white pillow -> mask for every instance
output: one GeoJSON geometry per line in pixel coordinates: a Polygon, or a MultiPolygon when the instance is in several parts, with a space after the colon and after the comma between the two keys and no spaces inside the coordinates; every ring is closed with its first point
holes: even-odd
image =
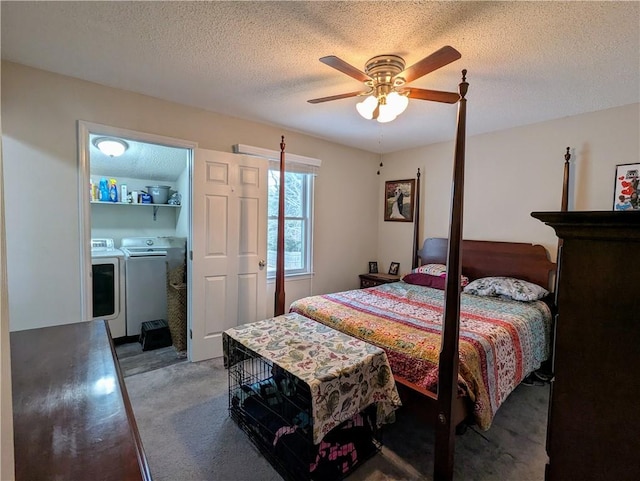
{"type": "Polygon", "coordinates": [[[501,296],[520,301],[529,301],[538,300],[548,295],[548,291],[539,285],[519,279],[508,277],[485,277],[473,281],[466,286],[463,292],[470,294],[481,296],[501,296]]]}

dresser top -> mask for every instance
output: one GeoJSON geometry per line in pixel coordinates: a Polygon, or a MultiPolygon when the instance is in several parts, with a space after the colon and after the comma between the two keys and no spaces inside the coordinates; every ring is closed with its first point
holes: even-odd
{"type": "Polygon", "coordinates": [[[12,364],[16,480],[55,479],[100,479],[106,481],[130,481],[151,479],[138,431],[107,329],[104,321],[91,321],[13,332],[10,336],[12,364]]]}
{"type": "Polygon", "coordinates": [[[640,211],[572,211],[568,212],[532,212],[531,216],[542,221],[553,228],[558,236],[563,239],[574,238],[640,241],[640,211]]]}

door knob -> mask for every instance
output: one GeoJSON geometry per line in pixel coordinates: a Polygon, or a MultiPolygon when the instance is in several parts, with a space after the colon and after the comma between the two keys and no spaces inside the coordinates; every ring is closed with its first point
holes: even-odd
{"type": "Polygon", "coordinates": [[[266,261],[264,260],[260,260],[259,262],[259,266],[260,268],[264,268],[266,264],[266,261]]]}

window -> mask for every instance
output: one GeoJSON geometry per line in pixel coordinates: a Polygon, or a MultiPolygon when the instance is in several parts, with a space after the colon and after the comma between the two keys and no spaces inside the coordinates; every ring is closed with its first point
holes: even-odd
{"type": "MultiPolygon", "coordinates": [[[[312,228],[313,174],[294,171],[285,173],[285,227],[284,231],[285,275],[307,274],[312,272],[312,228]]],[[[279,170],[269,169],[268,174],[268,201],[267,274],[269,278],[275,276],[277,257],[277,237],[280,175],[279,170]]]]}

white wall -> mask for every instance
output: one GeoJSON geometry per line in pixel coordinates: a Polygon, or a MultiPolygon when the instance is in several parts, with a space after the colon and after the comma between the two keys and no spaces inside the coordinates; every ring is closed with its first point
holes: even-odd
{"type": "Polygon", "coordinates": [[[358,274],[366,270],[367,261],[374,257],[377,250],[377,228],[375,206],[378,199],[376,168],[378,159],[376,155],[276,127],[224,116],[130,92],[109,88],[8,62],[2,62],[2,108],[7,220],[7,261],[11,331],[80,321],[80,255],[77,126],[79,120],[196,142],[201,148],[230,152],[233,144],[248,144],[278,151],[281,135],[285,135],[288,152],[321,159],[322,165],[315,186],[315,226],[316,246],[314,254],[315,275],[309,287],[314,294],[358,287],[358,274]]]}
{"type": "MultiPolygon", "coordinates": [[[[529,215],[534,211],[560,211],[565,147],[571,147],[571,167],[570,210],[613,210],[615,164],[640,162],[640,103],[625,106],[467,138],[463,236],[467,239],[531,242],[544,245],[555,261],[557,240],[553,230],[529,215]]],[[[379,198],[383,197],[384,181],[414,177],[418,166],[422,170],[421,240],[427,237],[448,237],[449,226],[454,143],[448,142],[386,155],[379,187],[379,198]]],[[[378,257],[385,269],[391,261],[401,261],[401,271],[407,272],[411,264],[413,230],[411,225],[382,221],[383,211],[380,203],[378,217],[378,257]]],[[[473,104],[469,99],[468,109],[472,112],[473,104]]]]}
{"type": "Polygon", "coordinates": [[[134,237],[143,236],[147,237],[166,236],[175,236],[180,212],[184,207],[171,207],[163,205],[158,207],[152,204],[146,205],[142,204],[134,205],[105,202],[91,205],[91,220],[92,224],[91,233],[91,238],[113,238],[116,248],[120,246],[122,237],[134,237]],[[157,207],[154,221],[153,211],[157,207]]]}

